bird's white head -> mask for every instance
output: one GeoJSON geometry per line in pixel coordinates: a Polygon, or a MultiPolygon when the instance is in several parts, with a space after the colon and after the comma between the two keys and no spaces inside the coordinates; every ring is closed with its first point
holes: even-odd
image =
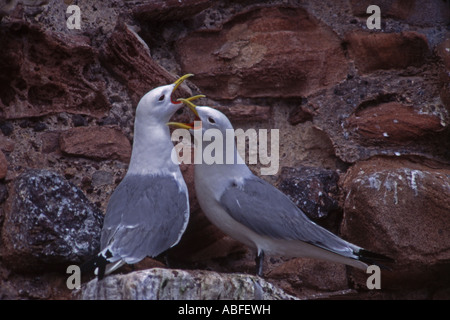
{"type": "Polygon", "coordinates": [[[202,131],[204,132],[209,129],[215,129],[220,130],[224,135],[227,129],[233,130],[233,126],[227,117],[223,113],[218,110],[205,106],[197,106],[196,109],[198,116],[202,124],[202,131]]]}
{"type": "Polygon", "coordinates": [[[194,138],[196,149],[202,153],[199,163],[195,158],[199,154],[197,153],[194,157],[195,164],[200,166],[196,170],[196,178],[198,174],[213,179],[222,173],[229,178],[233,177],[239,179],[241,179],[252,174],[246,165],[236,148],[234,128],[227,116],[218,110],[207,106],[195,106],[191,101],[184,99],[179,99],[189,107],[196,117],[194,122],[188,123],[170,122],[169,124],[179,128],[188,129],[194,138]]]}
{"type": "MultiPolygon", "coordinates": [[[[148,123],[153,122],[166,124],[174,114],[178,110],[184,105],[179,101],[174,100],[173,95],[176,90],[185,80],[194,74],[186,74],[173,83],[168,85],[162,86],[155,88],[144,95],[139,102],[136,111],[136,119],[142,119],[143,122],[148,123]]],[[[198,96],[188,98],[192,100],[198,96]]]]}

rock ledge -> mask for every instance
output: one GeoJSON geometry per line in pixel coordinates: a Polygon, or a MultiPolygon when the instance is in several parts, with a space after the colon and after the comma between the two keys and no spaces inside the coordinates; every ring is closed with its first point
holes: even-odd
{"type": "Polygon", "coordinates": [[[111,275],[100,281],[95,279],[83,285],[81,289],[75,293],[76,298],[83,300],[247,300],[251,299],[260,300],[296,300],[297,298],[288,294],[261,278],[255,276],[243,274],[223,274],[209,271],[193,270],[189,271],[174,269],[153,268],[134,272],[123,275],[111,275]]]}

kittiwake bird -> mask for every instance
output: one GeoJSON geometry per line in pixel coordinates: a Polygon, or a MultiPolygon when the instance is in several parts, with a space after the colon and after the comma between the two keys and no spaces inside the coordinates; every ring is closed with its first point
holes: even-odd
{"type": "MultiPolygon", "coordinates": [[[[125,264],[135,264],[147,256],[155,257],[178,243],[187,226],[189,217],[189,200],[187,187],[180,171],[178,164],[172,161],[171,154],[173,147],[167,123],[177,110],[183,106],[182,102],[174,101],[172,95],[185,79],[193,75],[187,73],[172,84],[158,87],[145,94],[139,102],[136,110],[132,153],[127,173],[110,197],[107,207],[101,234],[100,247],[101,252],[82,266],[82,272],[94,269],[94,273],[101,279],[125,264]]],[[[190,101],[203,96],[199,95],[186,99],[190,101]]]]}
{"type": "MultiPolygon", "coordinates": [[[[288,257],[305,257],[331,261],[348,265],[364,270],[371,264],[377,264],[381,266],[378,262],[392,262],[393,260],[383,255],[375,253],[348,242],[313,222],[283,193],[267,182],[253,174],[237,152],[235,143],[233,138],[234,152],[234,159],[230,164],[226,155],[227,149],[225,141],[223,145],[223,164],[212,163],[208,164],[204,161],[195,165],[195,185],[196,195],[203,211],[210,221],[225,233],[256,251],[256,272],[259,276],[263,276],[263,264],[264,254],[280,255],[288,257]]],[[[201,121],[201,126],[195,123],[187,124],[173,122],[169,124],[182,128],[189,129],[195,140],[197,130],[202,130],[202,136],[209,128],[218,130],[226,137],[226,129],[233,130],[233,126],[225,115],[216,109],[204,106],[196,106],[188,100],[179,99],[186,103],[201,121]]],[[[196,148],[202,147],[202,151],[213,139],[201,139],[203,145],[199,146],[196,140],[196,148]]]]}

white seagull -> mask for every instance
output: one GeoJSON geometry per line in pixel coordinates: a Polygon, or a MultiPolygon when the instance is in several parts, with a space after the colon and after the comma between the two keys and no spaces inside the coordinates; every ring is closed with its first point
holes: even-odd
{"type": "MultiPolygon", "coordinates": [[[[107,208],[101,235],[101,252],[95,257],[83,265],[82,272],[94,269],[99,279],[114,271],[123,265],[137,263],[147,256],[155,257],[178,243],[187,226],[189,217],[189,202],[188,191],[178,165],[172,161],[171,154],[173,147],[167,123],[176,111],[182,107],[182,103],[173,101],[172,95],[181,83],[193,74],[187,74],[180,78],[172,84],[155,88],[142,97],[136,109],[133,146],[128,171],[111,196],[107,208]]],[[[195,96],[186,100],[193,100],[203,96],[195,96]]]]}
{"type": "MultiPolygon", "coordinates": [[[[255,249],[256,253],[257,275],[263,276],[263,261],[265,253],[290,257],[305,257],[331,261],[349,265],[366,271],[368,264],[378,264],[377,261],[392,262],[393,260],[383,255],[371,252],[344,240],[313,222],[284,194],[272,185],[253,174],[238,154],[233,138],[234,152],[234,163],[226,163],[226,142],[223,143],[223,164],[207,164],[203,162],[195,165],[195,185],[196,195],[203,211],[210,221],[226,234],[251,248],[255,249]]],[[[232,125],[227,117],[218,110],[205,106],[197,107],[187,100],[179,99],[188,105],[200,120],[202,125],[194,128],[194,124],[170,123],[175,126],[188,129],[196,137],[195,131],[202,130],[202,136],[208,128],[218,130],[226,137],[226,129],[233,130],[232,125]]],[[[205,148],[212,141],[202,141],[202,147],[195,141],[197,147],[205,148]]]]}

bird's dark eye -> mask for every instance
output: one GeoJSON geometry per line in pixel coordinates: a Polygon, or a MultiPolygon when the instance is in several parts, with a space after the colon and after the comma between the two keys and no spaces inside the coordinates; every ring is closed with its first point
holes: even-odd
{"type": "Polygon", "coordinates": [[[165,99],[165,95],[161,95],[159,99],[159,101],[163,101],[165,99]]]}
{"type": "Polygon", "coordinates": [[[208,121],[213,124],[215,123],[215,120],[211,117],[210,118],[209,116],[208,121]]]}

